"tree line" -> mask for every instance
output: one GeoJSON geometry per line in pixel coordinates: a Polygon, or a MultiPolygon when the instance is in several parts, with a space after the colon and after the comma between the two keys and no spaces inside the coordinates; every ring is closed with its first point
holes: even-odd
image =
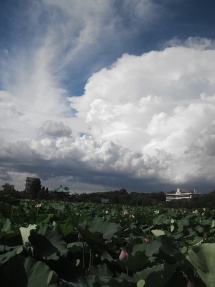
{"type": "Polygon", "coordinates": [[[79,194],[75,193],[71,194],[60,194],[50,190],[41,185],[40,179],[39,181],[35,181],[28,193],[16,191],[12,185],[3,185],[1,190],[0,195],[5,195],[9,194],[15,198],[20,199],[50,200],[77,202],[82,202],[101,203],[105,202],[105,204],[118,204],[136,206],[158,206],[159,208],[163,207],[178,208],[215,208],[215,190],[211,192],[203,194],[202,196],[191,198],[193,199],[185,199],[166,201],[166,195],[163,191],[157,192],[146,193],[136,192],[129,192],[124,188],[117,190],[104,192],[84,193],[79,194]]]}

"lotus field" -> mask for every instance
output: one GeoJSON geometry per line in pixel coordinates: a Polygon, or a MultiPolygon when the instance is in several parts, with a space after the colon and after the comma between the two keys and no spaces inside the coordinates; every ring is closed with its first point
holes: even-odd
{"type": "Polygon", "coordinates": [[[0,287],[40,287],[47,286],[78,287],[84,286],[88,287],[119,287],[160,287],[164,286],[183,287],[215,287],[215,211],[203,209],[193,210],[150,207],[134,207],[118,205],[47,201],[37,202],[33,200],[16,200],[8,196],[2,196],[0,202],[0,287]]]}

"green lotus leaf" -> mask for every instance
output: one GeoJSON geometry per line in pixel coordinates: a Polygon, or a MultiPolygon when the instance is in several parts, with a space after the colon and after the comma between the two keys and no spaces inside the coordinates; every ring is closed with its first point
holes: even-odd
{"type": "Polygon", "coordinates": [[[147,243],[143,242],[142,244],[138,244],[134,245],[133,249],[132,254],[134,254],[138,251],[143,252],[145,252],[146,256],[149,257],[153,256],[154,254],[158,254],[159,252],[160,246],[161,248],[161,243],[159,241],[155,241],[155,240],[150,243],[147,243]]]}
{"type": "Polygon", "coordinates": [[[207,287],[215,287],[215,274],[214,270],[215,262],[215,243],[205,243],[191,249],[188,252],[187,258],[196,270],[204,283],[205,283],[207,287]]]}
{"type": "Polygon", "coordinates": [[[52,270],[50,270],[47,278],[47,285],[49,285],[53,283],[53,284],[57,283],[59,278],[58,277],[57,273],[52,270]]]}
{"type": "Polygon", "coordinates": [[[163,236],[159,236],[157,239],[161,244],[161,250],[168,256],[173,256],[179,253],[180,252],[179,249],[177,249],[175,244],[174,243],[171,238],[170,238],[165,235],[161,235],[163,236]]]}
{"type": "Polygon", "coordinates": [[[51,271],[49,267],[42,262],[38,261],[35,261],[31,258],[29,257],[25,260],[24,265],[24,266],[28,280],[28,283],[27,287],[34,287],[41,286],[39,287],[46,286],[54,286],[56,285],[48,284],[47,284],[49,280],[51,281],[53,277],[50,278],[50,273],[51,271]]]}
{"type": "Polygon", "coordinates": [[[142,270],[145,266],[148,260],[148,258],[145,254],[145,252],[137,251],[133,256],[132,254],[128,256],[128,261],[126,262],[119,262],[122,264],[126,265],[129,271],[134,272],[136,272],[142,270]]]}
{"type": "Polygon", "coordinates": [[[145,285],[142,286],[147,287],[164,287],[176,270],[177,269],[177,265],[172,265],[172,266],[164,264],[158,264],[149,269],[149,267],[135,274],[135,278],[138,280],[142,280],[141,279],[145,280],[145,285]]]}
{"type": "Polygon", "coordinates": [[[49,260],[50,259],[56,260],[57,259],[56,254],[62,255],[66,255],[68,251],[66,242],[63,240],[61,235],[59,235],[57,230],[56,229],[52,230],[48,225],[40,225],[40,228],[37,230],[31,230],[31,235],[29,236],[29,240],[33,247],[35,257],[36,256],[37,256],[45,258],[49,257],[49,260]],[[51,255],[53,257],[51,258],[50,258],[51,255]]]}
{"type": "Polygon", "coordinates": [[[29,243],[29,239],[30,233],[32,229],[36,229],[36,224],[31,224],[27,227],[20,227],[20,232],[22,237],[23,245],[25,245],[29,243]]]}
{"type": "Polygon", "coordinates": [[[71,242],[73,243],[69,243],[67,246],[67,247],[71,252],[76,253],[74,252],[79,252],[83,250],[83,242],[71,242]]]}
{"type": "Polygon", "coordinates": [[[97,233],[95,232],[101,233],[103,234],[103,238],[106,239],[111,239],[114,234],[118,231],[119,225],[115,223],[112,223],[107,220],[103,218],[98,217],[94,219],[93,219],[88,226],[89,231],[92,233],[97,233]]]}
{"type": "Polygon", "coordinates": [[[68,286],[77,287],[84,287],[82,286],[91,287],[97,287],[95,286],[102,287],[123,287],[127,286],[132,287],[136,287],[136,284],[134,278],[129,276],[128,275],[124,273],[120,274],[118,278],[114,278],[112,272],[107,268],[106,264],[100,264],[102,265],[91,266],[88,273],[86,277],[80,276],[78,280],[77,281],[73,283],[71,282],[64,285],[60,285],[60,286],[65,287],[70,287],[68,286]]]}
{"type": "Polygon", "coordinates": [[[98,265],[94,265],[89,268],[89,274],[92,275],[100,277],[109,277],[109,278],[113,276],[112,272],[109,270],[106,264],[102,264],[98,265]]]}
{"type": "Polygon", "coordinates": [[[74,230],[73,226],[69,223],[64,223],[62,224],[58,224],[58,226],[64,237],[65,237],[73,232],[74,230]]]}
{"type": "Polygon", "coordinates": [[[7,251],[4,253],[0,255],[0,265],[4,264],[6,262],[11,258],[15,256],[16,254],[20,254],[23,250],[22,246],[17,246],[14,248],[5,248],[7,251]]]}
{"type": "Polygon", "coordinates": [[[42,221],[46,224],[48,224],[52,222],[54,217],[54,214],[47,214],[46,218],[42,221]]]}
{"type": "Polygon", "coordinates": [[[181,221],[178,221],[177,224],[178,229],[177,227],[177,233],[179,233],[183,232],[184,225],[183,224],[181,221]]]}
{"type": "Polygon", "coordinates": [[[145,285],[145,280],[144,279],[140,279],[137,283],[137,287],[144,287],[145,285]]]}
{"type": "Polygon", "coordinates": [[[111,278],[108,283],[108,285],[104,285],[100,287],[123,287],[127,286],[131,287],[135,287],[137,286],[136,283],[135,283],[131,281],[121,279],[111,278]]]}
{"type": "Polygon", "coordinates": [[[101,260],[105,260],[110,261],[110,262],[114,260],[112,256],[106,251],[103,251],[101,255],[101,260]]]}
{"type": "Polygon", "coordinates": [[[4,225],[1,230],[3,232],[11,232],[11,223],[9,219],[6,219],[4,225]]]}
{"type": "Polygon", "coordinates": [[[167,216],[167,214],[162,214],[160,215],[154,219],[154,225],[161,225],[165,224],[169,225],[171,221],[167,216]]]}
{"type": "Polygon", "coordinates": [[[46,284],[51,281],[50,277],[50,273],[51,269],[44,263],[39,261],[35,261],[33,258],[29,257],[26,259],[19,256],[14,256],[5,264],[2,275],[0,280],[1,286],[8,287],[14,286],[19,287],[39,287],[37,286],[43,287],[47,286],[52,287],[57,286],[53,284],[46,284]]]}
{"type": "Polygon", "coordinates": [[[199,233],[203,233],[204,229],[202,226],[198,225],[195,227],[195,230],[199,232],[199,233]]]}
{"type": "MultiPolygon", "coordinates": [[[[21,238],[20,237],[20,233],[18,228],[14,228],[11,224],[11,221],[8,219],[4,220],[3,220],[0,225],[1,230],[0,231],[0,239],[2,243],[4,240],[11,239],[11,241],[14,241],[15,237],[17,237],[17,240],[15,241],[19,242],[21,238]]],[[[7,243],[9,243],[8,241],[7,243]]]]}
{"type": "Polygon", "coordinates": [[[162,230],[151,230],[152,233],[157,237],[163,235],[165,235],[165,232],[162,230]]]}

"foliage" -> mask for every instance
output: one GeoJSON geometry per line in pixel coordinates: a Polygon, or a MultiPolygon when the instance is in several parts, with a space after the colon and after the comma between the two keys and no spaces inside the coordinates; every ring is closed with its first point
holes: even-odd
{"type": "Polygon", "coordinates": [[[2,275],[0,279],[0,286],[14,286],[11,280],[16,278],[16,286],[28,287],[41,286],[77,287],[81,286],[94,287],[105,286],[115,287],[119,286],[152,287],[187,286],[188,281],[199,287],[213,287],[215,280],[213,271],[214,267],[215,247],[215,211],[204,208],[189,210],[184,208],[178,209],[152,206],[147,207],[105,204],[79,203],[49,201],[23,200],[15,201],[8,197],[2,197],[0,201],[0,271],[2,275]],[[119,255],[122,249],[129,253],[122,262],[119,255]]]}

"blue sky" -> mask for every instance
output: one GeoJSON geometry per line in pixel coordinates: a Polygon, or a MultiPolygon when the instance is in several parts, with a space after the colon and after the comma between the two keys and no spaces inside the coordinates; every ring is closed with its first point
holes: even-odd
{"type": "Polygon", "coordinates": [[[104,191],[125,188],[129,191],[167,191],[181,187],[189,189],[195,188],[200,191],[209,191],[214,189],[215,137],[215,79],[214,65],[215,59],[214,24],[215,3],[211,0],[167,0],[163,1],[145,0],[104,1],[100,0],[59,0],[17,1],[3,0],[0,4],[0,152],[0,183],[11,182],[18,190],[23,190],[26,176],[40,176],[43,185],[52,189],[62,184],[77,192],[104,191]]]}

